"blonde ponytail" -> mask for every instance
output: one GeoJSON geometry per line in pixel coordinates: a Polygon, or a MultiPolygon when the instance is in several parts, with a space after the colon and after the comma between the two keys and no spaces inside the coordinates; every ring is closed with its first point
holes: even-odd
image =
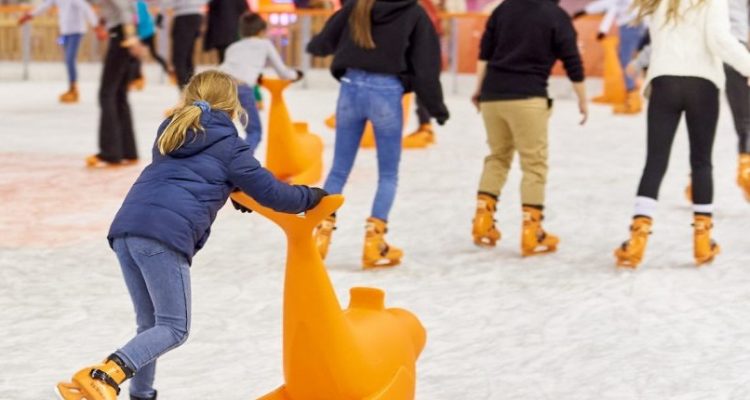
{"type": "Polygon", "coordinates": [[[192,129],[196,134],[205,130],[200,122],[201,115],[212,110],[222,111],[228,114],[231,119],[246,119],[246,114],[239,101],[237,93],[237,84],[231,76],[215,70],[209,70],[196,75],[191,79],[184,91],[183,105],[173,111],[170,122],[159,138],[157,144],[160,154],[166,155],[178,149],[184,145],[187,135],[187,131],[192,129]]]}

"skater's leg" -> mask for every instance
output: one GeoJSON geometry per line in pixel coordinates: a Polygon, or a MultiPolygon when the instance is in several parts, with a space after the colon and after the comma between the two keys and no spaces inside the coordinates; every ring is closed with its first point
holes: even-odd
{"type": "Polygon", "coordinates": [[[245,128],[246,134],[246,141],[250,146],[253,152],[255,152],[261,140],[262,134],[262,128],[259,114],[257,108],[253,88],[246,84],[238,85],[238,95],[241,105],[247,114],[247,124],[245,128]]]}
{"type": "Polygon", "coordinates": [[[155,40],[155,36],[151,36],[151,37],[143,39],[142,38],[142,42],[147,45],[151,56],[161,67],[164,73],[170,73],[170,69],[166,61],[158,52],[156,48],[155,40]]]}
{"type": "Polygon", "coordinates": [[[693,78],[683,86],[691,94],[688,98],[686,104],[686,120],[690,144],[690,159],[693,188],[693,201],[695,211],[701,213],[711,213],[713,198],[712,153],[719,113],[719,89],[707,79],[693,78]]]}
{"type": "MultiPolygon", "coordinates": [[[[618,56],[623,71],[624,71],[635,53],[643,36],[644,29],[641,25],[637,26],[623,25],[619,27],[619,43],[618,56]]],[[[636,89],[636,84],[632,77],[627,74],[623,74],[627,91],[630,92],[636,89]]]]}
{"type": "MultiPolygon", "coordinates": [[[[117,111],[120,126],[121,152],[123,159],[130,160],[137,160],[138,158],[137,150],[131,112],[128,99],[128,81],[122,81],[117,91],[116,97],[117,111]]],[[[136,58],[130,57],[132,61],[136,58]]]]}
{"type": "Polygon", "coordinates": [[[126,237],[125,240],[131,257],[139,269],[144,281],[154,309],[154,326],[141,332],[115,353],[136,370],[136,375],[144,368],[166,352],[184,343],[188,336],[190,324],[191,300],[189,265],[185,257],[157,241],[138,237],[126,237]]]}
{"type": "Polygon", "coordinates": [[[368,116],[373,125],[377,150],[378,168],[379,174],[378,185],[372,209],[371,216],[384,221],[388,221],[388,217],[396,196],[398,181],[398,173],[402,150],[403,112],[401,101],[403,94],[402,84],[394,78],[392,82],[385,82],[385,87],[369,88],[370,94],[370,106],[368,110],[368,116]]]}
{"type": "Polygon", "coordinates": [[[738,137],[738,146],[740,154],[750,154],[750,88],[747,84],[747,79],[730,66],[725,65],[726,81],[726,94],[731,110],[735,127],[738,137]]]}
{"type": "Polygon", "coordinates": [[[366,105],[358,95],[359,90],[356,84],[344,81],[341,85],[336,114],[337,118],[336,133],[333,164],[326,180],[324,188],[330,194],[341,194],[352,169],[359,148],[366,121],[362,109],[366,105]]]}
{"type": "Polygon", "coordinates": [[[77,82],[77,68],[76,64],[78,52],[82,36],[81,34],[71,34],[63,36],[65,58],[65,62],[68,74],[69,83],[71,87],[77,82]]]}
{"type": "Polygon", "coordinates": [[[110,40],[105,58],[99,93],[99,100],[101,111],[99,129],[99,140],[100,150],[97,156],[103,161],[114,163],[120,162],[123,156],[122,149],[122,128],[118,105],[118,96],[123,86],[127,87],[127,82],[131,57],[127,49],[120,46],[123,39],[122,27],[119,26],[110,30],[110,40]]]}
{"type": "Polygon", "coordinates": [[[199,14],[188,15],[190,21],[188,27],[190,28],[188,32],[186,32],[186,39],[190,43],[186,44],[188,53],[185,61],[187,66],[188,80],[195,74],[194,57],[194,53],[196,42],[201,35],[200,28],[202,24],[202,16],[199,14]]]}
{"type": "Polygon", "coordinates": [[[493,102],[485,102],[481,103],[481,110],[487,135],[487,141],[491,154],[485,157],[483,170],[481,175],[479,187],[479,192],[488,194],[495,198],[499,197],[506,182],[513,158],[515,149],[513,141],[513,136],[509,126],[505,118],[507,113],[506,101],[497,101],[493,102]]]}
{"type": "Polygon", "coordinates": [[[534,98],[509,102],[506,116],[520,160],[520,164],[522,172],[521,193],[522,205],[542,208],[545,202],[545,193],[548,169],[548,121],[551,114],[551,104],[547,98],[534,98]]]}
{"type": "MultiPolygon", "coordinates": [[[[125,239],[116,239],[113,243],[113,247],[120,263],[124,279],[134,307],[136,319],[137,331],[138,335],[155,326],[155,310],[144,278],[128,247],[125,239]]],[[[153,396],[155,391],[153,386],[155,371],[155,361],[139,369],[130,382],[130,393],[135,396],[149,398],[153,396]]],[[[135,371],[135,366],[131,364],[129,367],[135,371]]]]}
{"type": "Polygon", "coordinates": [[[200,27],[192,25],[196,23],[192,15],[179,15],[174,18],[172,29],[172,43],[173,47],[172,56],[172,62],[180,89],[184,88],[187,84],[192,75],[193,69],[192,59],[193,55],[196,31],[200,27]]]}
{"type": "Polygon", "coordinates": [[[660,186],[667,169],[673,141],[684,109],[683,102],[684,91],[680,88],[685,82],[685,78],[671,77],[658,77],[651,82],[652,92],[648,108],[647,123],[647,153],[646,162],[638,189],[638,196],[657,200],[660,186]]]}

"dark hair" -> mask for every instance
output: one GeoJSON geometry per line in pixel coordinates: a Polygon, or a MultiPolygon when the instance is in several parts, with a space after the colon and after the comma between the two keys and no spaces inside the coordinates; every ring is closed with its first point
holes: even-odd
{"type": "Polygon", "coordinates": [[[240,26],[239,31],[242,38],[256,36],[267,28],[267,24],[265,20],[258,14],[251,12],[245,12],[240,18],[240,26]]]}
{"type": "Polygon", "coordinates": [[[375,1],[376,0],[349,0],[352,1],[356,1],[348,21],[352,39],[357,46],[366,49],[374,49],[376,46],[372,37],[372,19],[371,14],[375,1]]]}

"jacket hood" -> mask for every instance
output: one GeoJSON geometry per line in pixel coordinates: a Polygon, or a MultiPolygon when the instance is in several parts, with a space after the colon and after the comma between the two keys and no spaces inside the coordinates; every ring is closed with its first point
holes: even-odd
{"type": "MultiPolygon", "coordinates": [[[[387,23],[395,19],[399,16],[407,9],[418,5],[417,0],[376,0],[373,7],[372,14],[372,18],[374,25],[387,23]]],[[[357,0],[350,0],[353,4],[357,0]]]]}
{"type": "Polygon", "coordinates": [[[221,141],[233,136],[237,136],[237,132],[233,122],[226,113],[221,111],[211,110],[212,111],[202,113],[200,120],[203,130],[196,131],[192,130],[188,130],[184,144],[179,148],[168,155],[177,158],[184,158],[189,157],[204,151],[208,148],[221,141]]]}

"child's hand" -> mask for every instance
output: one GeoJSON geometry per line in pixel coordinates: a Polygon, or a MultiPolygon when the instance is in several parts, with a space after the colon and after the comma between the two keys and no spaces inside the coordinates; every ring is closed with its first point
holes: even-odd
{"type": "Polygon", "coordinates": [[[301,81],[304,77],[305,75],[303,71],[299,69],[296,69],[297,74],[297,78],[293,81],[296,82],[301,81]]]}
{"type": "Polygon", "coordinates": [[[232,204],[235,209],[243,213],[251,213],[254,211],[250,209],[245,207],[233,199],[231,199],[232,204]]]}
{"type": "Polygon", "coordinates": [[[476,93],[472,95],[471,100],[472,103],[475,107],[478,113],[479,112],[481,111],[480,104],[480,94],[481,93],[477,92],[476,93]]]}
{"type": "Polygon", "coordinates": [[[625,72],[628,77],[635,79],[638,77],[638,68],[635,61],[631,61],[626,67],[625,72]]]}
{"type": "Polygon", "coordinates": [[[109,34],[107,28],[102,24],[98,25],[94,28],[95,37],[100,41],[104,41],[108,39],[109,38],[109,34]]]}
{"type": "Polygon", "coordinates": [[[312,191],[313,200],[309,209],[312,209],[316,207],[320,202],[323,198],[329,195],[326,191],[320,188],[314,187],[309,189],[312,191]]]}
{"type": "Polygon", "coordinates": [[[581,117],[580,125],[584,125],[587,121],[588,117],[588,105],[587,100],[583,99],[579,101],[579,110],[581,117]]]}

